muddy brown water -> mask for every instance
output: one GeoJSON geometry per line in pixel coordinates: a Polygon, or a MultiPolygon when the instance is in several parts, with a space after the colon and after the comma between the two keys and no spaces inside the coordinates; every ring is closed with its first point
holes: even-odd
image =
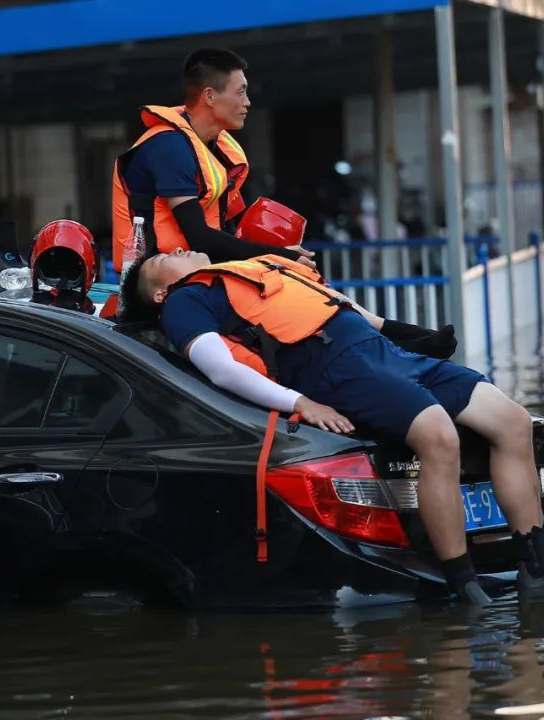
{"type": "MultiPolygon", "coordinates": [[[[185,614],[172,609],[146,609],[123,595],[96,594],[61,608],[24,610],[11,607],[0,608],[0,720],[47,720],[70,717],[79,720],[180,720],[184,719],[287,720],[342,718],[392,720],[470,718],[544,718],[544,598],[523,602],[512,588],[487,609],[452,607],[446,603],[404,604],[318,614],[185,614]]],[[[515,362],[508,348],[494,358],[496,383],[530,409],[544,411],[544,362],[529,336],[515,362]]]]}

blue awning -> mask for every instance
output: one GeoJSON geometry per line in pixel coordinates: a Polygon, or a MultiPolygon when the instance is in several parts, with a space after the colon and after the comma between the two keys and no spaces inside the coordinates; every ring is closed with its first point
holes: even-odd
{"type": "Polygon", "coordinates": [[[270,26],[343,19],[354,17],[425,10],[440,5],[448,4],[449,0],[276,0],[269,2],[258,0],[208,0],[204,3],[163,0],[69,0],[61,2],[0,9],[0,55],[6,55],[143,40],[147,40],[212,32],[224,32],[270,26]]]}

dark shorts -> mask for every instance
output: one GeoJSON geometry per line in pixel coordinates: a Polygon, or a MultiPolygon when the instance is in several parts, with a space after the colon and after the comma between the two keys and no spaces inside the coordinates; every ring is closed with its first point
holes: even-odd
{"type": "Polygon", "coordinates": [[[357,424],[404,439],[411,424],[418,414],[428,407],[437,404],[441,405],[453,420],[468,404],[477,382],[487,382],[486,378],[478,372],[445,360],[439,360],[404,351],[382,336],[356,344],[345,350],[329,364],[319,379],[310,397],[317,402],[331,406],[357,424]]]}

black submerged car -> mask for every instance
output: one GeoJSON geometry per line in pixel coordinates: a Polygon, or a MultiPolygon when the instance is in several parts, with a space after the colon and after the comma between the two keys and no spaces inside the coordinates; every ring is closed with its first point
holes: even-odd
{"type": "MultiPolygon", "coordinates": [[[[183,361],[156,329],[140,325],[117,326],[106,320],[66,310],[14,301],[0,301],[0,534],[2,590],[24,597],[42,588],[48,593],[82,592],[99,588],[130,588],[142,593],[159,592],[173,597],[186,607],[312,607],[343,606],[444,593],[444,583],[417,514],[418,461],[405,445],[361,436],[340,436],[280,418],[267,472],[268,562],[256,562],[256,466],[269,413],[216,388],[183,361]]],[[[492,574],[513,569],[506,524],[494,500],[488,477],[488,453],[485,441],[468,431],[462,435],[462,486],[470,544],[479,572],[492,574]]],[[[544,483],[544,420],[534,418],[536,461],[544,483]]]]}

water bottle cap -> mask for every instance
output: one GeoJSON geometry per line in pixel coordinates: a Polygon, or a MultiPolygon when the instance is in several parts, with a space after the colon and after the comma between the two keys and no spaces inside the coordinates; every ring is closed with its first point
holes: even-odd
{"type": "Polygon", "coordinates": [[[135,216],[133,219],[133,223],[136,224],[144,224],[144,218],[140,216],[135,216]]]}

